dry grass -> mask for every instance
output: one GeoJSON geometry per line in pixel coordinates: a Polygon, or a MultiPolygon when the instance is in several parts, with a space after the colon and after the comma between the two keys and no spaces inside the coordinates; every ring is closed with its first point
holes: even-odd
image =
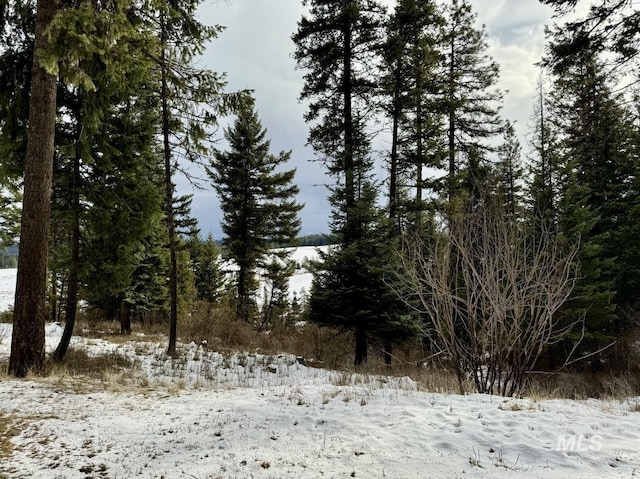
{"type": "MultiPolygon", "coordinates": [[[[445,393],[457,393],[459,389],[457,377],[451,365],[440,361],[418,341],[408,342],[394,350],[393,365],[385,365],[381,348],[372,342],[367,365],[355,369],[353,365],[354,338],[351,332],[332,328],[321,328],[314,324],[308,324],[301,328],[278,326],[267,332],[257,333],[249,323],[234,320],[234,310],[227,306],[216,307],[201,302],[195,304],[191,313],[178,321],[179,340],[184,343],[195,342],[199,344],[205,342],[209,349],[231,354],[241,350],[266,354],[290,353],[305,359],[304,364],[344,372],[342,382],[351,384],[356,371],[359,378],[389,376],[408,377],[415,381],[420,390],[445,393]]],[[[142,376],[139,366],[116,352],[97,356],[90,356],[82,350],[70,349],[63,363],[49,362],[44,378],[39,379],[67,389],[82,391],[93,387],[116,391],[149,389],[149,379],[142,376]]],[[[588,373],[542,373],[530,375],[523,396],[534,400],[553,398],[583,399],[587,398],[620,399],[640,395],[640,373],[637,369],[615,374],[610,372],[588,373]]],[[[77,334],[89,338],[100,338],[116,344],[135,343],[136,355],[150,355],[153,348],[146,348],[145,343],[166,343],[168,328],[167,321],[133,322],[131,335],[119,335],[119,323],[83,315],[78,323],[77,334]]],[[[0,363],[0,380],[6,379],[6,364],[0,363]]],[[[183,388],[180,383],[166,386],[171,390],[183,388]]],[[[465,386],[468,391],[474,390],[470,381],[465,386]]],[[[341,381],[338,375],[334,383],[339,387],[341,381]]]]}
{"type": "Polygon", "coordinates": [[[626,398],[640,395],[640,375],[634,372],[619,372],[604,371],[596,373],[539,373],[530,376],[524,395],[534,399],[546,399],[550,398],[575,399],[579,400],[591,398],[620,400],[626,398]]]}
{"type": "Polygon", "coordinates": [[[18,435],[23,428],[23,421],[10,417],[0,411],[0,461],[11,456],[13,450],[13,446],[11,440],[14,436],[18,435]]]}
{"type": "MultiPolygon", "coordinates": [[[[146,384],[137,364],[126,358],[116,353],[111,353],[94,356],[89,355],[82,349],[70,348],[62,362],[57,362],[50,359],[46,364],[44,373],[38,376],[29,374],[26,379],[51,385],[55,388],[77,393],[84,393],[99,390],[118,391],[136,389],[146,384]]],[[[8,379],[7,370],[8,362],[0,362],[0,381],[8,379]]]]}

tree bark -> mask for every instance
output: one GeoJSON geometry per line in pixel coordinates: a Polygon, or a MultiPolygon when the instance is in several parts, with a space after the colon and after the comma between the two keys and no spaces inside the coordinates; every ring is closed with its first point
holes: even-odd
{"type": "Polygon", "coordinates": [[[120,312],[119,316],[120,324],[120,333],[123,335],[127,335],[131,334],[131,311],[128,303],[123,299],[122,299],[120,303],[120,312]]]}
{"type": "Polygon", "coordinates": [[[384,361],[386,366],[389,367],[392,365],[393,353],[393,342],[390,336],[385,337],[384,346],[384,361]]]}
{"type": "Polygon", "coordinates": [[[456,117],[455,98],[454,94],[455,90],[455,35],[453,32],[450,43],[449,87],[448,126],[448,158],[449,162],[448,169],[448,200],[451,205],[455,192],[455,175],[456,171],[455,156],[455,132],[456,126],[455,121],[456,117]]]}
{"type": "Polygon", "coordinates": [[[11,351],[8,373],[18,377],[24,377],[30,372],[39,373],[43,370],[45,361],[45,327],[46,271],[47,266],[50,214],[56,111],[56,76],[50,74],[40,65],[39,52],[48,49],[48,40],[45,33],[57,11],[57,0],[37,0],[34,59],[31,90],[27,148],[25,163],[23,206],[14,314],[14,320],[11,351]]]}
{"type": "Polygon", "coordinates": [[[173,197],[174,187],[172,181],[170,134],[168,97],[169,93],[168,89],[166,47],[167,37],[167,30],[166,21],[163,13],[161,19],[161,39],[162,43],[161,62],[162,129],[165,178],[165,200],[166,218],[168,234],[168,244],[170,255],[169,288],[170,298],[170,329],[167,353],[171,356],[176,355],[177,329],[177,269],[175,224],[173,206],[173,197]]]}
{"type": "Polygon", "coordinates": [[[363,365],[367,362],[368,352],[368,345],[366,325],[364,321],[360,320],[355,329],[355,354],[354,365],[359,366],[363,365]]]}
{"type": "Polygon", "coordinates": [[[55,361],[62,361],[68,349],[73,332],[77,313],[78,288],[80,259],[79,254],[80,232],[80,196],[79,192],[80,186],[80,161],[79,146],[76,144],[76,154],[74,160],[72,184],[72,225],[70,238],[71,254],[69,275],[65,311],[65,326],[63,334],[54,354],[55,361]]]}

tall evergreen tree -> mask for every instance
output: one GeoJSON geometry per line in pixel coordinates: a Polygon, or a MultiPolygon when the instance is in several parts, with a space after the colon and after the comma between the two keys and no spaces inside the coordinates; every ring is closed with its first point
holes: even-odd
{"type": "MultiPolygon", "coordinates": [[[[67,268],[65,312],[65,330],[54,356],[60,361],[64,356],[73,332],[81,282],[95,296],[96,291],[84,265],[92,262],[87,260],[93,246],[89,240],[109,236],[114,248],[129,255],[112,256],[104,263],[113,266],[113,260],[130,273],[137,265],[144,240],[148,238],[159,206],[157,199],[157,161],[154,131],[157,104],[149,93],[157,84],[147,75],[152,63],[140,48],[140,40],[149,38],[152,33],[122,18],[121,6],[81,4],[76,12],[71,12],[56,44],[76,41],[82,30],[74,24],[85,25],[86,18],[99,18],[91,24],[95,44],[80,56],[77,66],[65,67],[68,72],[60,81],[60,106],[66,114],[59,119],[56,167],[55,213],[65,227],[61,234],[68,236],[67,268]],[[101,226],[91,209],[103,212],[107,209],[114,223],[107,233],[93,229],[101,226]],[[130,206],[146,203],[129,214],[116,214],[123,198],[128,201],[135,197],[130,206]],[[96,51],[103,41],[110,44],[108,59],[100,56],[96,51]],[[132,183],[129,175],[146,169],[152,173],[132,183]],[[135,226],[125,224],[136,216],[135,226]],[[140,242],[140,248],[123,247],[140,242]],[[121,40],[114,44],[108,41],[114,38],[121,40]],[[135,216],[139,209],[145,215],[135,216]]],[[[115,286],[113,291],[99,293],[111,298],[112,303],[101,303],[110,313],[130,307],[130,300],[121,285],[131,283],[131,273],[115,281],[101,284],[115,286]]]]}
{"type": "Polygon", "coordinates": [[[208,172],[220,198],[223,215],[224,247],[230,258],[234,260],[238,268],[236,284],[237,292],[237,318],[249,321],[254,304],[254,297],[257,286],[255,274],[272,244],[294,245],[300,226],[298,213],[303,206],[294,200],[299,188],[292,184],[296,170],[277,171],[290,159],[291,152],[280,152],[277,156],[269,153],[270,141],[266,139],[266,131],[262,127],[253,103],[249,102],[248,106],[240,111],[233,127],[225,130],[225,137],[229,144],[229,151],[216,151],[208,172]]]}
{"type": "MultiPolygon", "coordinates": [[[[146,269],[149,281],[147,294],[154,290],[151,285],[154,280],[150,274],[149,264],[163,264],[162,258],[151,259],[159,255],[158,246],[166,244],[166,236],[162,228],[162,183],[161,168],[156,148],[156,114],[147,106],[153,103],[154,99],[144,96],[139,101],[125,100],[102,118],[100,134],[96,133],[92,147],[92,157],[100,159],[92,164],[86,181],[90,186],[83,191],[84,199],[91,207],[84,213],[82,282],[85,286],[84,295],[90,307],[101,309],[113,317],[122,312],[137,308],[146,309],[150,301],[138,293],[145,286],[141,284],[140,268],[146,269]],[[96,267],[101,273],[97,274],[96,267]]],[[[154,272],[166,278],[166,268],[154,272]]],[[[126,324],[121,327],[122,333],[127,333],[129,329],[126,324]]]]}
{"type": "Polygon", "coordinates": [[[504,125],[503,142],[497,149],[498,157],[498,161],[496,168],[498,197],[505,215],[505,218],[509,221],[516,221],[522,217],[523,201],[523,189],[524,171],[521,161],[521,147],[513,126],[508,120],[504,125]]]}
{"type": "Polygon", "coordinates": [[[555,125],[549,111],[549,102],[541,77],[538,82],[537,91],[534,101],[532,120],[532,130],[530,144],[532,152],[528,160],[529,183],[527,185],[528,208],[531,220],[539,234],[551,234],[557,231],[557,207],[559,196],[559,178],[560,174],[558,161],[559,133],[558,129],[555,125]]]}
{"type": "Polygon", "coordinates": [[[447,195],[450,202],[456,197],[459,186],[458,174],[464,171],[463,162],[473,149],[487,150],[487,140],[501,131],[501,122],[498,115],[502,94],[496,87],[499,75],[499,66],[487,54],[486,30],[476,27],[476,16],[467,0],[453,0],[448,10],[443,46],[445,50],[445,60],[443,80],[444,101],[448,127],[447,135],[448,155],[447,195]]]}
{"type": "Polygon", "coordinates": [[[218,116],[234,108],[243,99],[244,94],[226,94],[222,91],[225,85],[224,76],[207,69],[197,68],[194,64],[196,57],[203,53],[206,43],[216,38],[223,27],[217,26],[206,26],[199,21],[197,12],[202,0],[168,0],[157,5],[157,19],[156,26],[160,42],[156,73],[160,84],[160,135],[162,139],[161,149],[164,162],[165,210],[170,260],[169,280],[170,302],[170,324],[168,354],[175,354],[177,336],[178,300],[178,275],[177,252],[178,238],[173,207],[174,193],[173,175],[179,169],[180,158],[200,162],[203,155],[209,153],[211,147],[208,142],[212,132],[208,131],[217,126],[218,116]]]}
{"type": "MultiPolygon", "coordinates": [[[[588,334],[592,341],[587,346],[597,347],[617,333],[619,329],[615,315],[618,292],[623,294],[627,286],[620,282],[621,270],[628,266],[619,264],[618,257],[636,241],[623,234],[628,225],[628,215],[633,199],[629,194],[637,168],[631,151],[629,115],[621,105],[620,98],[612,94],[603,66],[596,51],[585,49],[575,62],[556,69],[554,104],[563,135],[562,165],[563,173],[559,224],[562,234],[571,239],[580,241],[581,246],[578,257],[580,264],[580,279],[576,288],[576,297],[571,304],[574,314],[584,315],[588,334]]],[[[557,32],[558,43],[564,42],[566,32],[557,32]]],[[[558,45],[554,42],[550,45],[552,50],[558,45]]]]}
{"type": "Polygon", "coordinates": [[[440,167],[442,127],[436,101],[439,92],[437,82],[437,68],[440,57],[439,49],[440,29],[444,21],[434,2],[427,0],[401,0],[388,22],[384,51],[383,78],[384,93],[389,99],[386,107],[392,126],[389,165],[389,217],[398,232],[406,222],[419,229],[426,206],[425,201],[428,182],[424,175],[425,167],[440,167]]]}
{"type": "Polygon", "coordinates": [[[355,365],[363,364],[367,358],[367,340],[374,317],[368,314],[375,306],[375,315],[379,317],[382,311],[370,301],[374,282],[369,261],[374,259],[371,241],[381,245],[387,235],[380,236],[379,213],[376,207],[377,189],[371,178],[372,164],[366,131],[372,112],[372,98],[379,80],[372,74],[372,67],[380,62],[377,57],[381,44],[382,7],[375,0],[304,0],[304,4],[309,6],[309,13],[298,22],[298,28],[292,37],[296,45],[295,57],[299,67],[306,70],[301,98],[310,101],[305,120],[313,123],[309,135],[309,142],[336,181],[331,197],[333,219],[331,227],[336,246],[325,259],[323,270],[316,276],[310,304],[313,317],[350,327],[355,330],[355,365]]]}

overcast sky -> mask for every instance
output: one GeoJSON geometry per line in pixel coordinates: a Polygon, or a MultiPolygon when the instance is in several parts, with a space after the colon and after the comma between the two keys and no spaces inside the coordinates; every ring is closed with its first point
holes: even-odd
{"type": "MultiPolygon", "coordinates": [[[[314,160],[313,152],[305,146],[307,135],[307,126],[303,120],[305,107],[297,101],[302,85],[302,71],[296,71],[292,55],[294,46],[290,39],[303,12],[301,0],[211,0],[202,7],[202,22],[226,26],[226,31],[207,48],[203,63],[213,70],[227,73],[229,91],[246,88],[253,89],[259,115],[271,141],[272,153],[293,149],[291,167],[297,167],[296,182],[300,188],[299,201],[306,204],[301,214],[303,224],[301,234],[328,233],[329,206],[327,200],[327,191],[322,185],[328,182],[322,166],[314,160]]],[[[480,22],[485,25],[489,35],[490,55],[501,65],[500,88],[507,91],[502,116],[515,122],[521,142],[526,149],[526,138],[539,71],[534,64],[540,60],[544,46],[544,25],[551,21],[552,10],[535,0],[470,0],[480,22]]],[[[221,215],[215,193],[210,189],[205,191],[194,191],[192,210],[204,235],[211,232],[215,239],[221,239],[221,215]]],[[[181,193],[193,192],[191,188],[179,179],[178,184],[181,193]]],[[[383,0],[389,7],[396,3],[392,0],[383,0]]]]}

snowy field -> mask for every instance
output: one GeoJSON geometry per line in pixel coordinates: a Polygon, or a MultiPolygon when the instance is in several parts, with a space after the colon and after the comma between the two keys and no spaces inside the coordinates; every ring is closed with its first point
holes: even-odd
{"type": "MultiPolygon", "coordinates": [[[[640,478],[640,397],[623,401],[507,399],[477,394],[464,396],[427,392],[411,379],[359,375],[307,367],[288,354],[272,356],[245,353],[223,354],[192,344],[180,345],[180,358],[172,360],[163,353],[166,345],[138,341],[116,344],[104,340],[73,337],[72,346],[94,356],[123,357],[135,366],[99,379],[64,378],[37,380],[14,380],[0,377],[0,435],[11,425],[11,456],[4,456],[0,437],[0,478],[72,479],[77,478],[196,478],[200,479],[291,478],[391,478],[398,479],[457,478],[640,478]]],[[[15,270],[0,270],[0,311],[13,304],[15,270]]],[[[291,279],[291,289],[298,294],[308,290],[312,275],[300,267],[291,279]]],[[[10,349],[11,325],[0,323],[0,360],[7,361],[10,349]]],[[[47,325],[47,351],[54,349],[62,331],[58,324],[47,325]]],[[[317,255],[315,247],[297,248],[294,258],[299,262],[317,255]]]]}
{"type": "Polygon", "coordinates": [[[15,290],[17,269],[13,268],[14,269],[0,269],[0,311],[4,311],[14,304],[14,300],[15,290]]]}
{"type": "MultiPolygon", "coordinates": [[[[242,353],[222,355],[193,344],[180,345],[180,358],[173,361],[164,355],[164,344],[134,342],[115,344],[103,340],[74,337],[72,347],[85,349],[92,355],[119,355],[135,361],[135,373],[125,370],[106,379],[0,380],[0,425],[10,417],[17,434],[11,438],[13,453],[0,460],[0,478],[196,478],[200,479],[289,478],[384,478],[407,479],[446,478],[640,478],[640,397],[621,401],[593,401],[510,399],[477,394],[464,396],[426,392],[408,378],[391,378],[351,374],[306,367],[287,354],[272,356],[242,353]]],[[[5,359],[9,352],[10,325],[0,323],[0,358],[5,359]]],[[[58,325],[47,325],[47,350],[52,350],[62,331],[58,325]]]]}

